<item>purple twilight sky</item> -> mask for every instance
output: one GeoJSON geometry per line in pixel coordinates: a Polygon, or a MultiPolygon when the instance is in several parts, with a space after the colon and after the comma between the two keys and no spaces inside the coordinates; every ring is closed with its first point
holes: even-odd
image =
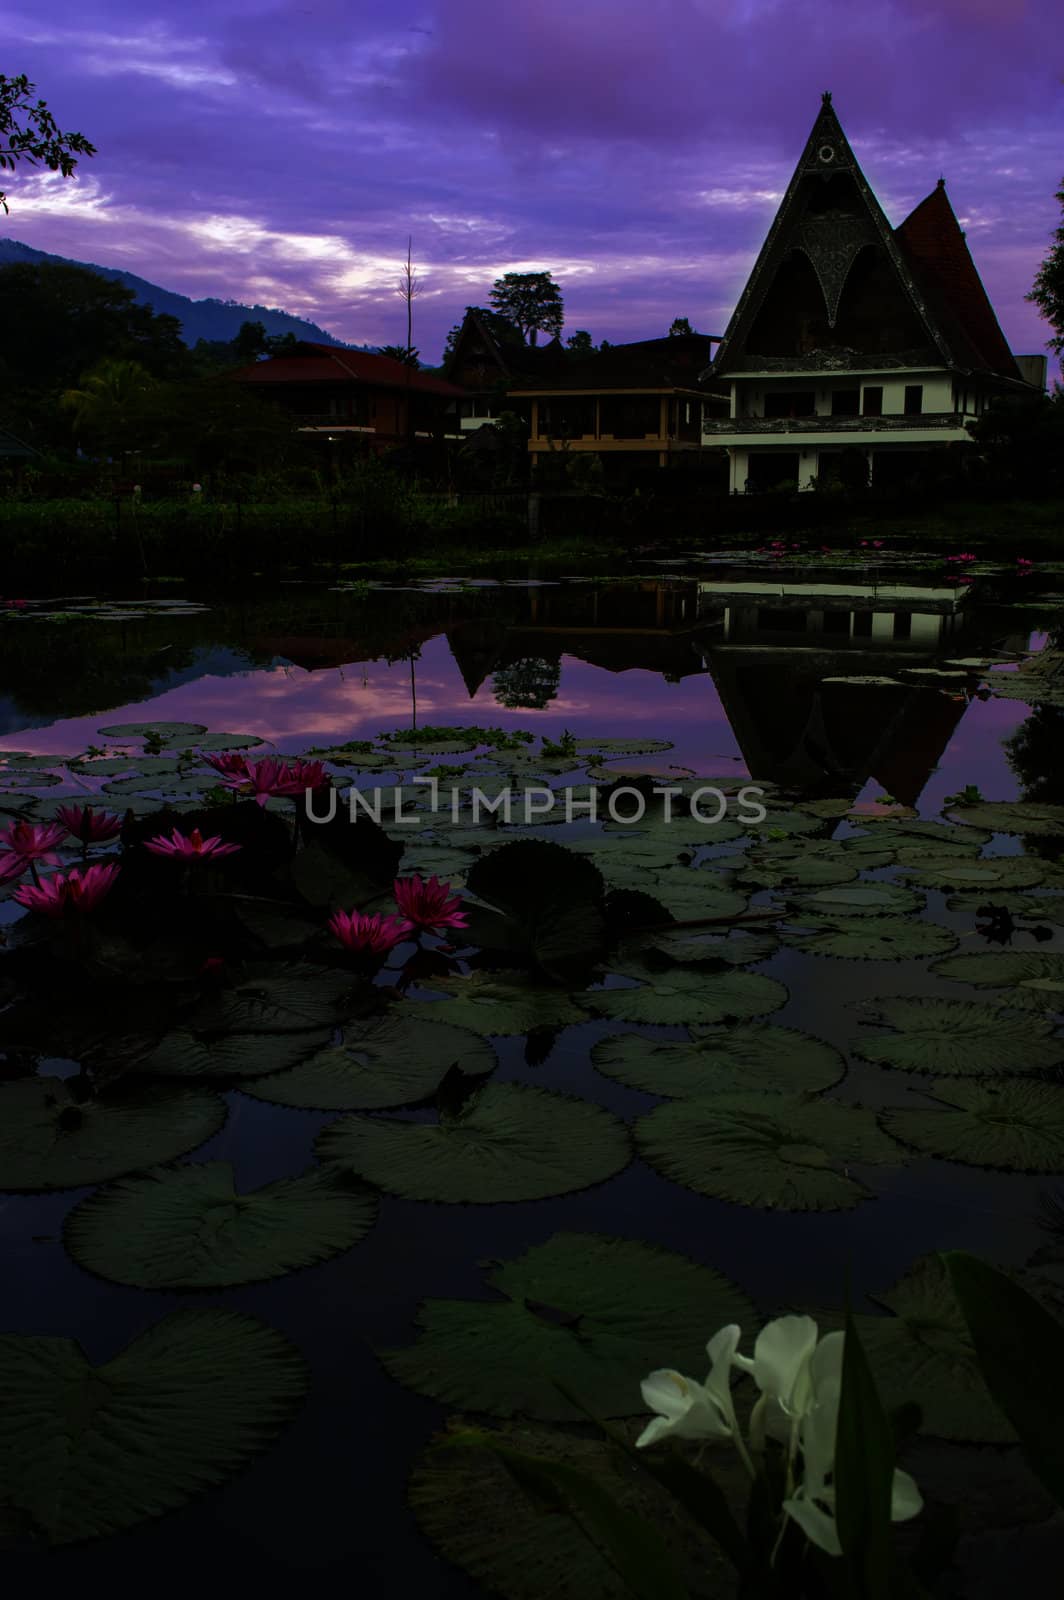
{"type": "Polygon", "coordinates": [[[505,271],[552,270],[565,295],[567,334],[580,327],[613,341],[661,336],[677,314],[703,332],[722,334],[826,90],[888,218],[896,225],[942,176],[1013,350],[1042,351],[1049,330],[1024,298],[1061,214],[1054,196],[1064,173],[1064,39],[1058,0],[829,0],[815,6],[767,0],[363,0],[200,0],[146,8],[137,0],[0,4],[4,73],[30,75],[64,129],[82,131],[99,149],[71,181],[24,168],[7,182],[11,211],[0,232],[41,249],[130,270],[181,293],[269,304],[312,319],[350,343],[403,342],[406,318],[395,288],[409,233],[424,292],[415,303],[414,341],[432,363],[466,303],[485,303],[492,280],[505,271]]]}

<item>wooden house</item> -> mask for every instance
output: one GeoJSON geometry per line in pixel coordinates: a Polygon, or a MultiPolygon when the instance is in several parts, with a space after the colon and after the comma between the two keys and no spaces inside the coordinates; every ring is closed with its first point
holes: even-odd
{"type": "Polygon", "coordinates": [[[317,343],[301,341],[291,350],[226,374],[224,378],[284,407],[297,419],[298,432],[327,439],[360,439],[374,454],[405,445],[413,438],[458,436],[456,407],[466,391],[437,375],[420,372],[391,357],[317,343]]]}
{"type": "Polygon", "coordinates": [[[567,356],[565,365],[549,375],[514,385],[510,397],[530,405],[529,449],[534,467],[552,453],[597,456],[609,476],[630,474],[633,469],[694,464],[703,453],[705,411],[712,417],[727,415],[727,391],[702,377],[714,341],[710,336],[691,334],[613,345],[585,357],[567,356]]]}

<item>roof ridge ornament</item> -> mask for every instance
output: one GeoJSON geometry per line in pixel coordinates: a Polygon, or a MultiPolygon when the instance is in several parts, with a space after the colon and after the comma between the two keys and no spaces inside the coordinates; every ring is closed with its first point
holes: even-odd
{"type": "Polygon", "coordinates": [[[830,91],[824,91],[822,94],[822,105],[826,107],[832,105],[832,95],[830,91]]]}

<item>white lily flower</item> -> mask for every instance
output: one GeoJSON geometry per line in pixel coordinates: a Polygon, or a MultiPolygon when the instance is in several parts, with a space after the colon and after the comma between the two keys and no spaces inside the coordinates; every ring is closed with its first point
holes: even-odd
{"type": "MultiPolygon", "coordinates": [[[[783,1502],[783,1511],[797,1523],[811,1542],[835,1557],[842,1554],[835,1517],[834,1465],[841,1390],[843,1334],[826,1336],[811,1359],[809,1374],[813,1397],[798,1426],[804,1472],[803,1480],[793,1495],[783,1502]]],[[[891,1519],[896,1522],[911,1520],[924,1506],[918,1487],[910,1475],[896,1468],[892,1485],[891,1519]]]]}
{"type": "Polygon", "coordinates": [[[650,1422],[636,1441],[636,1448],[648,1446],[669,1435],[690,1439],[726,1438],[731,1436],[731,1424],[723,1414],[715,1397],[704,1385],[671,1369],[658,1369],[642,1381],[641,1388],[643,1399],[649,1409],[658,1413],[650,1422]]]}
{"type": "Polygon", "coordinates": [[[796,1446],[798,1425],[812,1402],[813,1393],[810,1366],[814,1353],[834,1340],[841,1341],[842,1335],[828,1335],[818,1347],[818,1327],[814,1320],[806,1316],[785,1316],[766,1324],[756,1340],[753,1360],[736,1354],[733,1361],[743,1370],[752,1374],[761,1392],[750,1417],[751,1443],[756,1451],[764,1450],[766,1437],[772,1437],[787,1445],[792,1454],[796,1446]]]}

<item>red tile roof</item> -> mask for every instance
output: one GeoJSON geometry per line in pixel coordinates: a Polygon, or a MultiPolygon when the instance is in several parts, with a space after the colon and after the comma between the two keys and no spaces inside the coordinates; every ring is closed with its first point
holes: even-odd
{"type": "Polygon", "coordinates": [[[943,179],[894,231],[894,236],[957,363],[964,368],[983,369],[1018,379],[1021,375],[999,325],[945,191],[943,179]]]}
{"type": "Polygon", "coordinates": [[[292,354],[277,355],[225,375],[234,381],[270,385],[280,383],[357,382],[379,388],[410,389],[454,397],[461,397],[466,391],[435,375],[408,369],[402,362],[386,356],[338,348],[308,341],[300,343],[292,354]]]}

